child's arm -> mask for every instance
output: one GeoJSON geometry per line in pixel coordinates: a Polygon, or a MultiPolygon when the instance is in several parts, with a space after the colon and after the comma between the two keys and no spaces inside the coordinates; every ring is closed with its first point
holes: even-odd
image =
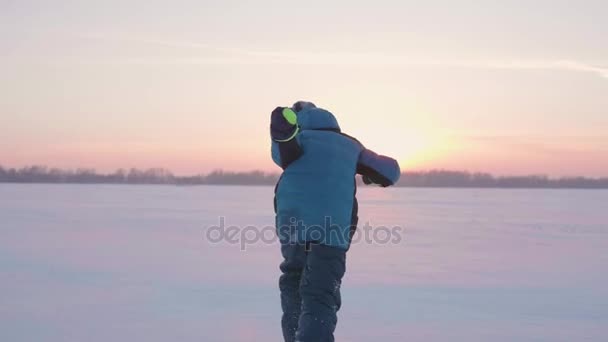
{"type": "Polygon", "coordinates": [[[357,173],[363,175],[363,179],[366,184],[374,183],[385,187],[396,184],[400,177],[400,168],[398,163],[395,159],[385,156],[376,154],[376,153],[370,150],[364,148],[360,154],[357,166],[357,173]]]}
{"type": "Polygon", "coordinates": [[[282,107],[278,107],[271,113],[271,123],[270,128],[272,143],[271,149],[273,161],[279,166],[284,169],[300,157],[303,152],[296,138],[299,131],[296,114],[290,108],[282,107]]]}

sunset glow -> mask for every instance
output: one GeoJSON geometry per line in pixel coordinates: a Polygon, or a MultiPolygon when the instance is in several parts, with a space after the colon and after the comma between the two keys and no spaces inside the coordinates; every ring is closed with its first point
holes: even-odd
{"type": "Polygon", "coordinates": [[[313,1],[297,8],[284,2],[268,1],[236,4],[222,1],[185,1],[171,7],[135,1],[106,1],[97,5],[82,2],[4,1],[0,3],[0,121],[2,132],[0,166],[13,167],[37,164],[66,168],[91,167],[103,172],[121,168],[165,167],[179,174],[206,172],[214,169],[278,171],[269,158],[269,113],[277,105],[289,105],[299,99],[309,100],[335,113],[344,131],[380,153],[396,156],[405,171],[442,168],[510,174],[528,174],[608,176],[608,58],[606,4],[599,2],[573,10],[568,4],[540,1],[520,6],[513,2],[494,1],[446,7],[444,2],[385,2],[370,4],[313,1]]]}

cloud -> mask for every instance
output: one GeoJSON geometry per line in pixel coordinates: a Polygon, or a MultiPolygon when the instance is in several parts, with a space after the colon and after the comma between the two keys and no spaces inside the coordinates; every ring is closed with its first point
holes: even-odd
{"type": "Polygon", "coordinates": [[[554,63],[557,68],[561,68],[569,70],[589,72],[597,73],[600,76],[608,79],[608,67],[603,67],[593,66],[583,63],[572,61],[559,61],[554,63]]]}
{"type": "Polygon", "coordinates": [[[167,59],[146,57],[123,59],[124,62],[136,64],[197,64],[206,65],[224,64],[228,65],[251,64],[313,65],[362,66],[372,67],[385,66],[402,67],[457,68],[522,70],[548,70],[582,72],[595,74],[600,77],[608,79],[608,66],[601,66],[581,61],[566,59],[553,59],[535,60],[514,58],[501,60],[491,59],[426,59],[412,58],[405,55],[386,53],[339,53],[294,51],[258,50],[245,48],[225,47],[204,43],[150,38],[102,35],[98,34],[80,34],[80,38],[160,46],[177,49],[198,50],[217,53],[221,56],[209,57],[198,57],[191,51],[192,57],[167,59]]]}
{"type": "MultiPolygon", "coordinates": [[[[608,67],[603,67],[582,62],[570,60],[512,60],[508,61],[502,60],[497,61],[480,61],[453,63],[451,65],[456,66],[476,68],[499,69],[528,70],[561,70],[566,71],[589,72],[594,73],[603,78],[608,78],[608,67]]],[[[450,66],[450,61],[445,64],[450,66]]]]}
{"type": "Polygon", "coordinates": [[[529,153],[536,153],[546,155],[559,155],[570,156],[574,154],[583,154],[592,152],[605,154],[608,153],[608,135],[564,135],[556,134],[554,135],[458,135],[454,136],[455,139],[472,143],[472,144],[485,146],[489,150],[514,150],[529,153]]]}

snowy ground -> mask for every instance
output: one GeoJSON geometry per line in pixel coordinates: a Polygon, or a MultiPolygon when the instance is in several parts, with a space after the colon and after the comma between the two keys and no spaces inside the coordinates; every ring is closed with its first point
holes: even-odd
{"type": "MultiPolygon", "coordinates": [[[[277,280],[279,257],[277,244],[258,243],[241,252],[239,244],[211,244],[206,239],[207,227],[218,224],[223,215],[227,225],[264,227],[273,223],[271,187],[201,187],[65,185],[4,185],[0,186],[0,341],[101,341],[280,341],[277,280]]],[[[372,225],[400,226],[404,228],[401,243],[384,245],[359,243],[349,251],[337,337],[338,341],[603,341],[608,338],[608,191],[546,190],[373,189],[359,190],[361,222],[370,221],[372,225]]]]}

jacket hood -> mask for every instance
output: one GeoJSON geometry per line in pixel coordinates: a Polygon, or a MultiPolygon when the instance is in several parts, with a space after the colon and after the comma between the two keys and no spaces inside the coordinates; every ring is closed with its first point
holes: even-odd
{"type": "Polygon", "coordinates": [[[334,130],[339,132],[340,128],[336,118],[335,118],[333,114],[326,110],[319,108],[309,108],[298,112],[297,116],[298,124],[301,130],[334,130]]]}

